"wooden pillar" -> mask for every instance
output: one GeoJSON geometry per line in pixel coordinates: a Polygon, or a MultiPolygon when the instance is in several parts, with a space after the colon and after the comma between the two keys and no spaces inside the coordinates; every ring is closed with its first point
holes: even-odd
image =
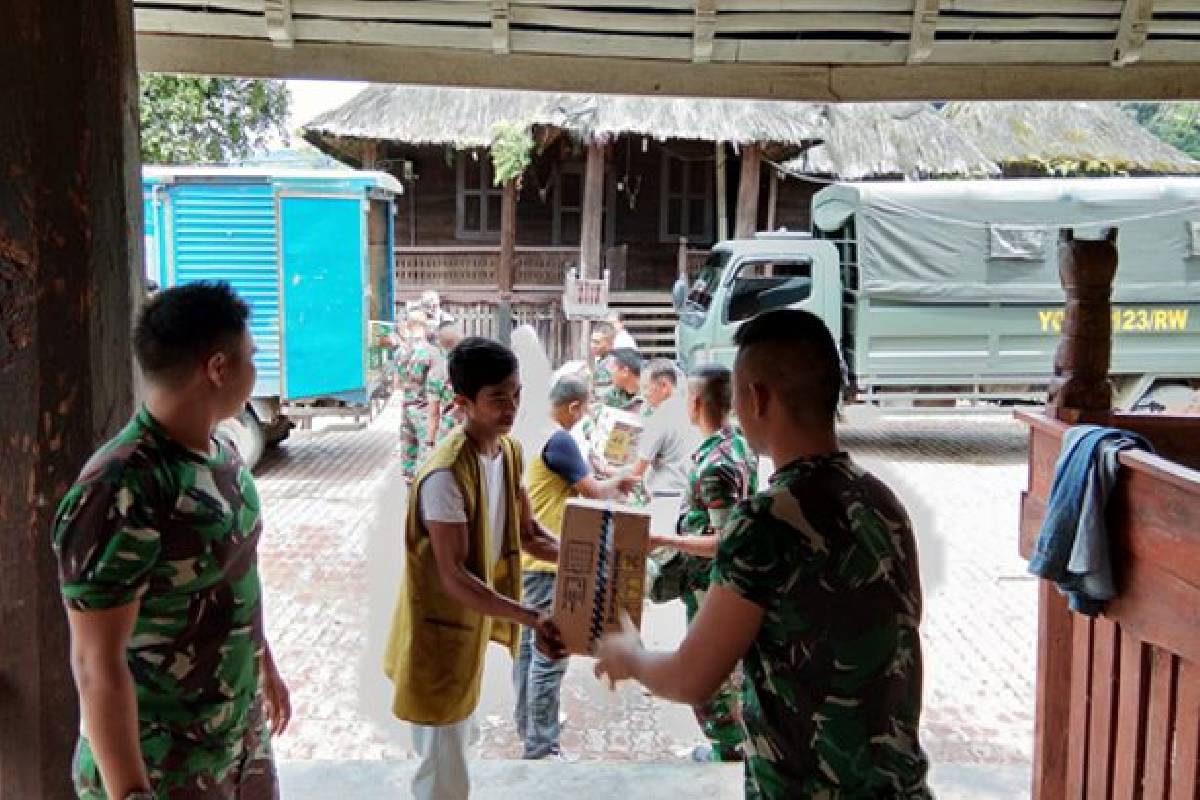
{"type": "Polygon", "coordinates": [[[379,160],[380,146],[380,142],[376,140],[364,140],[362,143],[362,154],[361,159],[362,169],[369,170],[375,169],[379,160]]]}
{"type": "Polygon", "coordinates": [[[1054,357],[1054,375],[1049,388],[1048,415],[1067,422],[1077,422],[1090,414],[1101,414],[1112,410],[1112,387],[1108,379],[1111,351],[1111,291],[1117,265],[1117,228],[1111,228],[1102,240],[1076,240],[1069,229],[1063,229],[1060,241],[1059,270],[1066,297],[1062,336],[1054,357]]]}
{"type": "Polygon", "coordinates": [[[515,280],[515,257],[517,181],[512,179],[503,185],[501,215],[500,250],[497,277],[499,296],[497,321],[498,325],[498,339],[505,344],[510,343],[513,324],[512,303],[515,280]]]}
{"type": "Polygon", "coordinates": [[[601,250],[603,223],[605,155],[605,144],[590,140],[586,145],[586,157],[581,228],[581,277],[596,278],[600,276],[601,250]]]}
{"type": "Polygon", "coordinates": [[[729,238],[727,180],[727,170],[726,147],[725,143],[718,141],[715,145],[715,159],[716,223],[716,241],[723,241],[729,238]]]}
{"type": "Polygon", "coordinates": [[[766,230],[773,231],[776,227],[779,186],[779,172],[772,166],[769,175],[769,186],[766,230]]]}
{"type": "Polygon", "coordinates": [[[131,0],[7,0],[0,74],[5,75],[5,113],[0,116],[0,366],[0,451],[0,641],[0,798],[71,799],[70,758],[78,730],[76,696],[69,670],[67,633],[49,532],[56,505],[94,448],[126,422],[132,407],[131,313],[142,288],[141,219],[133,17],[131,0]]]}
{"type": "Polygon", "coordinates": [[[738,238],[751,238],[757,227],[757,223],[761,170],[761,147],[756,144],[745,144],[741,150],[741,167],[738,191],[738,201],[734,236],[738,238]]]}

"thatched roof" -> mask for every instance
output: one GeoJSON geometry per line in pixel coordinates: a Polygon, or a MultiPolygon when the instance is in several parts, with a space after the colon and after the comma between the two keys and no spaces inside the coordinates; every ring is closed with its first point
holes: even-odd
{"type": "Polygon", "coordinates": [[[1128,116],[1114,103],[1078,102],[959,102],[947,104],[942,113],[953,126],[976,143],[987,156],[1009,171],[1043,171],[1049,173],[1200,173],[1200,163],[1159,139],[1128,116]]]}
{"type": "Polygon", "coordinates": [[[649,136],[660,140],[675,139],[735,142],[765,142],[797,146],[820,138],[822,121],[813,106],[801,103],[739,100],[673,99],[512,91],[487,89],[373,85],[340,106],[317,117],[303,126],[305,138],[324,150],[337,152],[337,139],[386,140],[420,145],[441,144],[462,148],[484,145],[492,141],[494,125],[502,121],[563,129],[581,137],[608,138],[625,133],[649,136]]]}
{"type": "Polygon", "coordinates": [[[824,142],[784,165],[788,172],[834,177],[843,180],[886,177],[919,178],[944,176],[987,177],[999,174],[999,168],[971,140],[952,126],[930,105],[923,103],[826,104],[822,109],[826,120],[824,142]]]}

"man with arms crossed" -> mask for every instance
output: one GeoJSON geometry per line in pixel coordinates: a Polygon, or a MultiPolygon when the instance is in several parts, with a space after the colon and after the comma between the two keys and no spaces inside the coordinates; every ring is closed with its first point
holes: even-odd
{"type": "Polygon", "coordinates": [[[71,636],[71,663],[81,702],[83,729],[73,765],[76,790],[82,800],[272,800],[278,793],[267,728],[280,733],[290,720],[290,703],[264,635],[256,551],[261,531],[260,504],[252,476],[231,445],[213,435],[218,423],[243,411],[255,383],[254,346],[246,324],[250,311],[227,284],[197,283],[160,292],[147,302],[133,333],[136,356],[146,381],[146,401],[122,432],[92,457],[61,504],[53,535],[71,636]]]}
{"type": "Polygon", "coordinates": [[[601,643],[595,672],[615,680],[633,677],[659,696],[695,705],[708,700],[741,659],[745,666],[746,796],[751,799],[894,798],[925,800],[931,797],[925,779],[928,763],[918,739],[922,680],[919,628],[922,602],[916,548],[907,513],[891,491],[839,449],[834,424],[841,384],[838,350],[822,320],[806,311],[786,310],[764,313],[741,326],[737,334],[734,407],[749,444],[778,465],[767,489],[739,505],[722,532],[711,576],[711,587],[678,652],[647,652],[631,626],[601,643]]]}

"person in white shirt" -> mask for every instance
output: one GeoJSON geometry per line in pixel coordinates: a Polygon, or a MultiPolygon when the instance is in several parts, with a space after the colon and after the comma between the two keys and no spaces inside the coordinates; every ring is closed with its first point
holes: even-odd
{"type": "Polygon", "coordinates": [[[630,349],[635,351],[639,351],[639,347],[634,337],[627,330],[618,312],[613,311],[608,316],[607,321],[614,331],[611,348],[615,350],[620,349],[630,349]]]}
{"type": "Polygon", "coordinates": [[[674,364],[666,359],[654,359],[642,370],[644,384],[643,395],[651,410],[638,444],[638,458],[632,468],[632,475],[643,479],[650,501],[653,523],[661,523],[655,530],[668,530],[677,516],[681,500],[687,490],[692,451],[698,443],[698,435],[688,421],[685,392],[679,392],[679,374],[674,364]]]}

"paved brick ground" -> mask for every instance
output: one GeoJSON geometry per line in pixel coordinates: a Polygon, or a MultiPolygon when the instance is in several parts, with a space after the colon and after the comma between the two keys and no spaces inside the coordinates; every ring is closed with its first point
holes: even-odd
{"type": "MultiPolygon", "coordinates": [[[[1031,755],[1036,591],[1015,554],[1018,494],[1025,478],[1023,429],[1008,417],[885,419],[856,412],[843,429],[844,443],[863,460],[877,466],[907,502],[919,527],[927,598],[924,634],[926,661],[925,746],[939,764],[1027,766],[1031,755]]],[[[395,464],[395,412],[389,411],[366,430],[298,433],[265,461],[258,477],[268,526],[261,554],[267,597],[269,631],[277,657],[292,686],[296,717],[292,730],[276,742],[278,756],[289,761],[402,759],[411,756],[405,731],[387,715],[387,684],[379,678],[378,651],[396,589],[403,493],[390,487],[387,473],[395,464]]],[[[578,658],[568,674],[564,694],[564,747],[578,760],[656,760],[682,758],[699,737],[688,710],[652,699],[630,685],[610,694],[591,677],[588,663],[578,658]]],[[[513,758],[519,753],[508,715],[511,703],[506,654],[492,650],[480,712],[483,756],[513,758]]],[[[681,607],[652,607],[645,624],[650,641],[666,645],[683,635],[681,607]]]]}

